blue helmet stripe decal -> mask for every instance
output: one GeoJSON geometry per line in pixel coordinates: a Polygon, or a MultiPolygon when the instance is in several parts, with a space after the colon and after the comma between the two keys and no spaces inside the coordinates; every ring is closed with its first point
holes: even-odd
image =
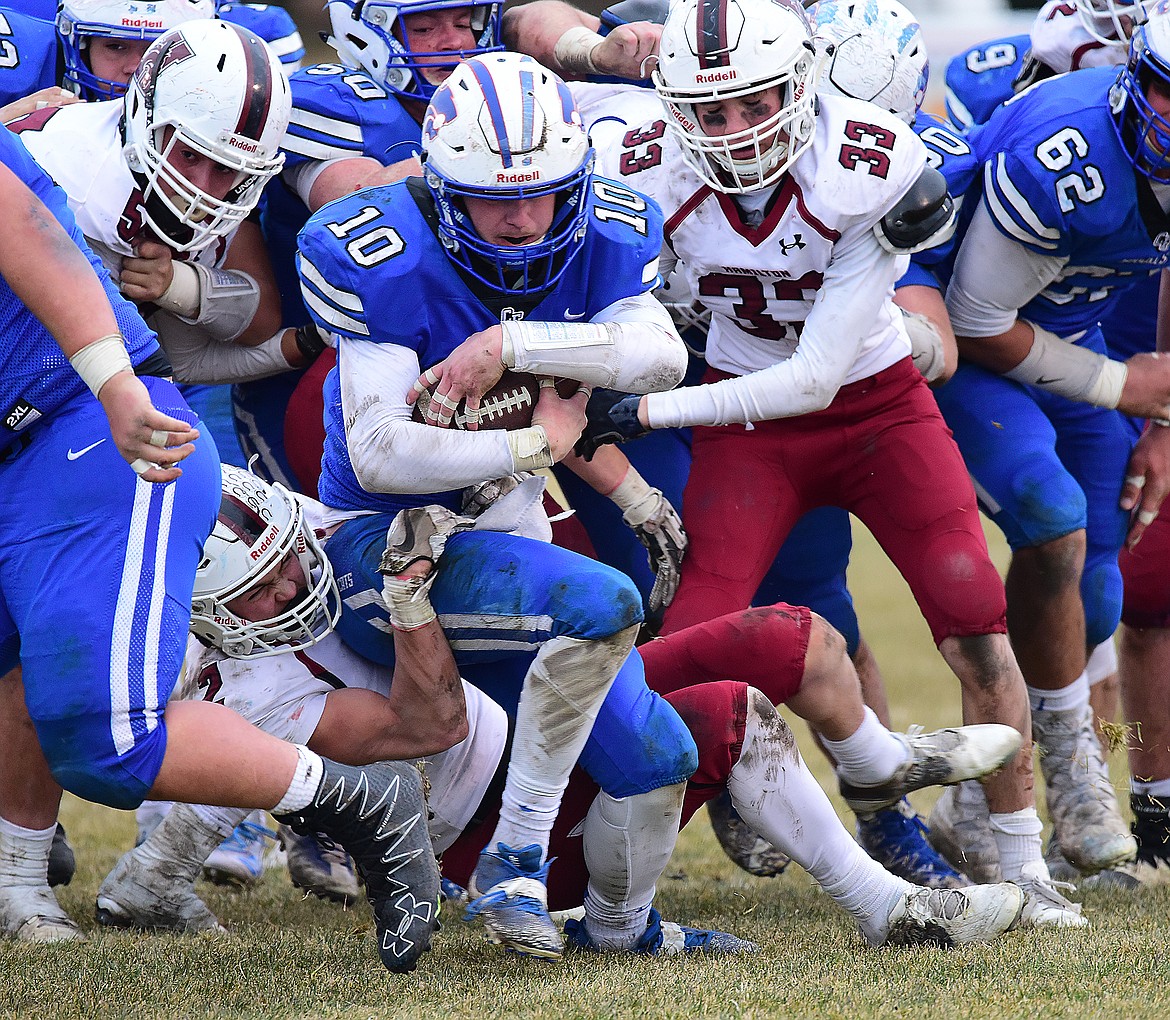
{"type": "Polygon", "coordinates": [[[533,135],[535,113],[534,76],[531,71],[522,71],[519,76],[520,80],[523,108],[521,151],[525,153],[531,152],[534,146],[533,135]]]}
{"type": "Polygon", "coordinates": [[[494,82],[488,68],[480,61],[472,60],[469,64],[484,95],[492,126],[497,138],[503,167],[510,168],[514,165],[504,116],[494,82]]]}

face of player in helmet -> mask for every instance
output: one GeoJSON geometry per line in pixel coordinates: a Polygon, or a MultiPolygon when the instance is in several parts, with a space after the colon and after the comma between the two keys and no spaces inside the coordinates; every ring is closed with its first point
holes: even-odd
{"type": "Polygon", "coordinates": [[[556,195],[548,194],[531,198],[512,200],[496,200],[469,196],[464,199],[465,209],[479,237],[489,244],[500,246],[524,246],[541,240],[551,228],[555,213],[556,195]]]}
{"type": "Polygon", "coordinates": [[[111,90],[113,95],[121,95],[152,40],[132,40],[108,37],[90,36],[85,52],[88,65],[95,77],[114,83],[119,83],[123,88],[111,90]]]}
{"type": "Polygon", "coordinates": [[[414,59],[422,74],[431,85],[439,85],[448,78],[453,69],[449,59],[445,59],[442,54],[476,49],[476,36],[472,27],[472,11],[469,7],[404,14],[401,18],[405,38],[403,42],[407,49],[417,55],[414,59]]]}
{"type": "MultiPolygon", "coordinates": [[[[181,136],[175,138],[175,127],[166,127],[164,134],[164,144],[165,162],[176,169],[192,186],[205,194],[222,201],[240,181],[242,175],[234,169],[219,163],[185,142],[181,136]]],[[[178,205],[184,205],[187,201],[166,179],[160,178],[159,185],[164,194],[178,205]]]]}
{"type": "MultiPolygon", "coordinates": [[[[780,111],[781,99],[780,86],[772,86],[747,95],[711,102],[694,104],[700,127],[710,137],[725,137],[743,134],[746,138],[753,129],[775,117],[780,111]]],[[[782,130],[759,136],[759,148],[764,149],[771,147],[776,141],[787,142],[787,136],[782,130]]],[[[751,143],[741,148],[733,148],[730,153],[733,159],[754,159],[756,149],[751,143]]]]}
{"type": "Polygon", "coordinates": [[[1164,165],[1150,176],[1161,182],[1170,181],[1170,82],[1154,77],[1144,91],[1151,111],[1161,120],[1152,120],[1145,136],[1145,145],[1154,152],[1162,154],[1164,165]]]}
{"type": "Polygon", "coordinates": [[[242,619],[254,623],[275,619],[288,608],[303,598],[307,589],[307,582],[299,558],[290,551],[248,591],[226,603],[227,608],[242,619]]]}

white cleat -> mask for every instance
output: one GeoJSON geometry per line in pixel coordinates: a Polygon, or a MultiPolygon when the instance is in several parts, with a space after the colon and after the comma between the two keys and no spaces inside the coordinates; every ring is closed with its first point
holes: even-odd
{"type": "Polygon", "coordinates": [[[104,926],[193,933],[206,931],[221,932],[226,930],[194,890],[192,882],[168,873],[166,862],[156,863],[144,858],[140,847],[125,853],[101,885],[96,902],[96,920],[104,926]]]}
{"type": "Polygon", "coordinates": [[[999,724],[980,724],[925,732],[912,730],[905,734],[895,734],[907,747],[909,754],[907,760],[888,781],[874,786],[854,785],[841,778],[840,788],[843,799],[857,813],[871,813],[897,803],[906,795],[929,786],[948,785],[983,776],[1001,767],[1013,758],[1022,744],[1022,737],[1013,727],[999,724]]]}
{"type": "Polygon", "coordinates": [[[871,946],[931,945],[946,948],[992,941],[1011,928],[1020,916],[1025,900],[1022,890],[1011,882],[991,885],[980,885],[959,889],[933,889],[916,887],[898,900],[887,921],[884,932],[865,937],[871,946]]]}
{"type": "Polygon", "coordinates": [[[72,941],[85,941],[86,937],[71,918],[63,911],[50,887],[46,884],[38,887],[18,886],[0,890],[0,930],[20,941],[48,943],[72,941]]]}
{"type": "Polygon", "coordinates": [[[1071,902],[1062,895],[1060,889],[1073,890],[1072,884],[1055,882],[1051,878],[1026,875],[1015,881],[1024,894],[1024,906],[1017,927],[1023,930],[1049,928],[1087,928],[1091,924],[1081,913],[1081,905],[1071,902]]]}
{"type": "Polygon", "coordinates": [[[975,781],[944,790],[929,815],[927,839],[931,846],[954,867],[974,882],[982,884],[1002,881],[998,847],[990,827],[988,808],[982,789],[975,781]]]}

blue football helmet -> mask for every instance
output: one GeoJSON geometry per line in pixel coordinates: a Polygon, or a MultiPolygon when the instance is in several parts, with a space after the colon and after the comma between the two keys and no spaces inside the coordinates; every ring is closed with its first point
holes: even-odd
{"type": "Polygon", "coordinates": [[[428,102],[438,85],[429,81],[424,71],[450,73],[462,60],[477,55],[501,50],[501,3],[460,0],[330,0],[327,6],[332,32],[328,40],[345,64],[362,69],[375,81],[405,98],[428,102]],[[474,46],[456,51],[414,50],[410,48],[402,20],[404,16],[445,11],[468,11],[474,46]]]}
{"type": "Polygon", "coordinates": [[[1123,146],[1129,154],[1137,171],[1147,177],[1164,182],[1170,181],[1170,120],[1159,114],[1146,96],[1152,86],[1170,98],[1170,0],[1160,0],[1150,11],[1149,20],[1137,27],[1130,41],[1129,58],[1110,94],[1116,129],[1123,146]]]}
{"type": "Polygon", "coordinates": [[[422,138],[424,175],[438,214],[439,235],[449,257],[465,272],[495,290],[513,294],[535,294],[550,288],[563,274],[584,241],[595,157],[576,103],[563,81],[530,57],[510,52],[473,58],[458,67],[433,96],[424,118],[422,138]],[[557,196],[553,222],[543,237],[525,245],[500,245],[487,242],[477,232],[465,207],[467,197],[505,202],[551,195],[557,196]]]}
{"type": "Polygon", "coordinates": [[[56,27],[61,43],[65,66],[64,85],[84,100],[106,100],[123,96],[128,83],[100,77],[92,72],[87,53],[91,40],[96,37],[134,41],[151,41],[172,28],[192,20],[214,18],[216,9],[212,0],[63,0],[56,17],[56,27]]]}

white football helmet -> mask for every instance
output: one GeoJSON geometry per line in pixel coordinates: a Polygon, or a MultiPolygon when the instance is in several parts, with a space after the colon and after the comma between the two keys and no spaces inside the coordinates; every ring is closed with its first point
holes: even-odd
{"type": "Polygon", "coordinates": [[[820,0],[812,11],[815,18],[814,44],[822,62],[818,88],[823,91],[872,102],[894,114],[908,124],[912,124],[925,97],[928,78],[928,57],[920,26],[913,14],[897,0],[820,0]]]}
{"type": "Polygon", "coordinates": [[[327,6],[332,32],[327,41],[338,53],[344,63],[364,70],[372,79],[404,97],[428,102],[437,86],[427,80],[421,68],[453,70],[463,59],[501,49],[501,3],[463,0],[330,0],[327,6]],[[458,51],[417,51],[410,48],[401,20],[403,15],[460,9],[468,11],[474,47],[458,51]]]}
{"type": "Polygon", "coordinates": [[[65,66],[64,84],[84,100],[105,100],[123,96],[127,83],[99,77],[90,68],[87,52],[92,36],[128,40],[152,40],[168,30],[192,20],[212,19],[215,15],[214,0],[64,0],[57,13],[56,26],[61,43],[65,66]]]}
{"type": "Polygon", "coordinates": [[[681,0],[671,8],[661,34],[659,64],[653,75],[654,86],[667,108],[667,125],[682,147],[686,160],[706,183],[725,194],[759,191],[774,185],[813,140],[816,112],[814,86],[816,64],[809,21],[798,0],[681,0]],[[745,97],[773,87],[779,90],[778,112],[755,126],[725,135],[707,134],[701,126],[697,106],[745,97]]]}
{"type": "Polygon", "coordinates": [[[1137,27],[1145,22],[1154,4],[1152,0],[1088,0],[1076,0],[1077,13],[1083,28],[1096,40],[1106,45],[1129,40],[1137,27]]]}
{"type": "Polygon", "coordinates": [[[434,199],[439,221],[439,235],[450,258],[463,270],[496,290],[517,294],[542,292],[558,280],[584,241],[595,155],[573,96],[563,81],[529,56],[503,52],[473,58],[461,64],[433,95],[424,119],[422,136],[424,177],[434,199]],[[494,245],[479,236],[465,210],[465,197],[502,201],[540,197],[549,193],[557,196],[553,223],[543,238],[522,246],[494,245]]]}
{"type": "Polygon", "coordinates": [[[225,464],[222,469],[222,500],[216,523],[204,545],[194,584],[191,632],[233,658],[258,658],[306,648],[326,637],[337,623],[342,605],[331,565],[304,519],[301,505],[290,492],[278,484],[269,484],[244,469],[225,464]],[[309,587],[302,598],[272,620],[249,622],[231,611],[226,605],[255,586],[289,555],[297,557],[309,587]]]}
{"type": "Polygon", "coordinates": [[[272,50],[253,32],[222,20],[194,21],[164,34],[151,45],[131,80],[124,102],[124,157],[143,194],[144,221],[178,252],[199,251],[236,228],[256,206],[266,181],[280,171],[285,157],[279,150],[292,111],[289,84],[272,50]],[[188,147],[236,171],[236,182],[222,200],[188,181],[168,159],[178,146],[188,147]]]}

